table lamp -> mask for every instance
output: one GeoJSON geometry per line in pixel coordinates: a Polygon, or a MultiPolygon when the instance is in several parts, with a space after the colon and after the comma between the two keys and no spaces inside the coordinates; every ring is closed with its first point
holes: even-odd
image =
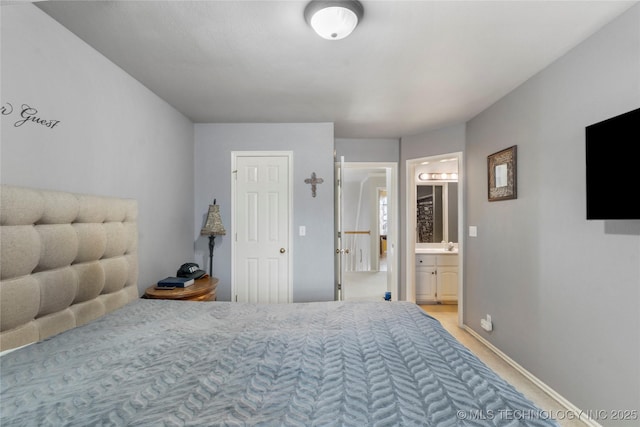
{"type": "Polygon", "coordinates": [[[216,236],[225,235],[226,233],[220,216],[219,205],[216,204],[216,199],[214,199],[213,204],[209,205],[208,212],[205,224],[201,230],[200,234],[209,236],[209,240],[210,276],[211,278],[212,276],[214,240],[216,236]]]}

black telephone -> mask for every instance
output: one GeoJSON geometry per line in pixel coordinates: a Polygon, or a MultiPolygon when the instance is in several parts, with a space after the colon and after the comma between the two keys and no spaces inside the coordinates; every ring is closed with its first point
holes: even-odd
{"type": "Polygon", "coordinates": [[[201,269],[197,263],[185,263],[181,265],[176,274],[177,277],[186,277],[196,279],[202,278],[207,273],[201,269]]]}

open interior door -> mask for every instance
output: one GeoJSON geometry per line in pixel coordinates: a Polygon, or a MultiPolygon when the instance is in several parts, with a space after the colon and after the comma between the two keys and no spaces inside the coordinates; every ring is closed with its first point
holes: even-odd
{"type": "Polygon", "coordinates": [[[335,300],[339,301],[343,301],[342,289],[343,277],[342,252],[343,254],[342,241],[342,188],[343,176],[342,176],[344,160],[344,156],[342,156],[339,162],[335,162],[335,188],[334,195],[335,199],[334,203],[335,213],[334,211],[335,219],[335,263],[335,300]]]}

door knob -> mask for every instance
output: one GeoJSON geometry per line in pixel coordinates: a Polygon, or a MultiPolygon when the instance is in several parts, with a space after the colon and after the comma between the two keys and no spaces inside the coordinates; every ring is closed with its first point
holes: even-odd
{"type": "Polygon", "coordinates": [[[282,254],[286,252],[285,248],[280,248],[280,253],[282,254]]]}
{"type": "Polygon", "coordinates": [[[344,251],[347,255],[348,253],[349,255],[350,251],[349,249],[345,249],[344,251]]]}

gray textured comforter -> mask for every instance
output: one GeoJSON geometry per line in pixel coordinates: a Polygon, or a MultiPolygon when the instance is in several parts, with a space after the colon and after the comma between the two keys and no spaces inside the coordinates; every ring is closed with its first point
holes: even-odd
{"type": "Polygon", "coordinates": [[[72,425],[77,426],[112,425],[326,425],[385,426],[406,425],[447,426],[501,425],[516,426],[556,425],[521,394],[497,376],[416,305],[402,302],[350,303],[337,302],[275,305],[139,300],[92,323],[61,334],[49,340],[9,353],[0,359],[0,426],[72,425]]]}

